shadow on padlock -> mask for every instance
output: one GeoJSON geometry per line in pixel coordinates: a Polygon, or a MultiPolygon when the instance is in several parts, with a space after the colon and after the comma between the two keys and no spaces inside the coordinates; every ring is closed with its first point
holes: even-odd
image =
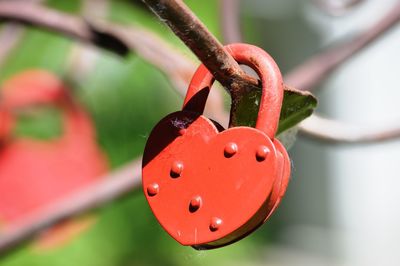
{"type": "MultiPolygon", "coordinates": [[[[14,76],[2,85],[0,103],[0,230],[18,226],[28,222],[35,215],[53,203],[95,181],[107,171],[107,160],[97,145],[96,140],[95,130],[87,113],[71,96],[68,90],[56,76],[44,70],[32,70],[23,72],[14,76]],[[38,106],[49,105],[62,110],[63,132],[60,137],[50,140],[41,140],[24,137],[13,136],[13,129],[17,119],[16,115],[18,111],[40,105],[38,106]]],[[[71,219],[50,229],[36,243],[46,248],[60,246],[79,233],[86,229],[94,219],[71,219]]]]}
{"type": "Polygon", "coordinates": [[[210,249],[224,246],[237,241],[251,233],[266,221],[278,206],[286,191],[290,175],[290,160],[284,147],[275,137],[278,125],[283,97],[283,85],[281,73],[272,58],[260,48],[245,44],[232,44],[224,48],[240,63],[250,66],[258,73],[262,84],[262,93],[259,112],[255,128],[241,126],[225,129],[216,122],[203,116],[204,107],[214,78],[203,64],[199,67],[193,77],[189,86],[182,110],[171,114],[162,119],[151,132],[144,151],[142,176],[144,193],[153,212],[162,227],[177,241],[183,245],[190,245],[197,249],[210,249]]]}

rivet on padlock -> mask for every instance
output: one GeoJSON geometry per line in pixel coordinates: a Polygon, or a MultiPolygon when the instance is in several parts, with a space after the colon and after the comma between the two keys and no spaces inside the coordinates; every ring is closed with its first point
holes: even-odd
{"type": "Polygon", "coordinates": [[[184,245],[190,245],[198,249],[207,249],[219,247],[235,242],[244,237],[260,226],[276,208],[285,192],[290,173],[290,162],[286,152],[275,136],[278,125],[283,95],[283,86],[281,74],[273,59],[263,50],[255,46],[244,44],[232,44],[224,48],[240,63],[248,65],[258,73],[262,83],[262,94],[259,112],[255,128],[247,127],[234,127],[225,130],[217,123],[202,115],[210,88],[214,78],[203,64],[196,71],[189,86],[182,110],[171,114],[162,119],[152,131],[147,142],[143,158],[143,186],[147,200],[154,214],[162,226],[175,240],[184,245]],[[150,194],[148,188],[155,184],[159,185],[156,196],[150,194]]]}

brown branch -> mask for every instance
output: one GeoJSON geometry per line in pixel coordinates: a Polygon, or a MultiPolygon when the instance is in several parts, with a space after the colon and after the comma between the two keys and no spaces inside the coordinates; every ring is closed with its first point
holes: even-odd
{"type": "Polygon", "coordinates": [[[172,30],[192,51],[209,70],[222,85],[229,90],[233,99],[244,92],[258,88],[258,81],[244,72],[230,54],[225,51],[222,45],[208,30],[204,25],[182,1],[170,0],[143,0],[158,17],[169,26],[172,30]]]}
{"type": "Polygon", "coordinates": [[[42,6],[24,2],[22,1],[14,1],[0,1],[0,20],[12,21],[25,24],[38,26],[87,42],[114,52],[121,55],[126,55],[129,50],[127,46],[111,33],[105,33],[100,31],[96,28],[92,28],[90,24],[79,18],[46,8],[42,6]]]}
{"type": "Polygon", "coordinates": [[[101,206],[124,194],[131,193],[140,187],[141,181],[141,159],[139,159],[105,176],[98,182],[83,188],[62,200],[58,201],[33,215],[22,224],[15,225],[0,232],[0,253],[4,252],[20,244],[24,241],[29,239],[43,230],[67,218],[80,214],[84,212],[101,206]]]}

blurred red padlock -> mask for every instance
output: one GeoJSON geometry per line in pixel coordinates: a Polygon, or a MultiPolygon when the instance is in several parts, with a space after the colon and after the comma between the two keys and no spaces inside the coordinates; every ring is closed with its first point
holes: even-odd
{"type": "Polygon", "coordinates": [[[57,77],[45,70],[32,70],[17,74],[3,84],[1,91],[2,95],[0,102],[0,143],[4,143],[0,147],[0,224],[4,227],[13,226],[27,222],[38,212],[60,199],[97,180],[107,169],[107,163],[105,158],[96,143],[95,130],[89,117],[82,107],[72,98],[67,89],[57,77]],[[12,136],[12,127],[16,119],[15,113],[22,109],[31,107],[36,105],[51,105],[62,110],[63,128],[63,135],[54,140],[39,140],[27,138],[19,138],[12,136]]]}
{"type": "Polygon", "coordinates": [[[190,245],[199,249],[208,249],[223,246],[243,238],[262,224],[276,208],[286,190],[290,174],[290,161],[285,149],[275,137],[278,124],[283,96],[283,86],[281,74],[273,59],[263,50],[255,46],[243,44],[232,44],[224,48],[240,63],[250,66],[257,72],[262,82],[262,95],[256,128],[244,127],[235,127],[225,130],[217,123],[202,115],[210,88],[214,78],[204,65],[200,66],[194,75],[185,98],[183,110],[171,114],[161,120],[152,131],[146,145],[143,160],[143,188],[147,199],[153,212],[160,223],[173,238],[183,245],[190,245]]]}

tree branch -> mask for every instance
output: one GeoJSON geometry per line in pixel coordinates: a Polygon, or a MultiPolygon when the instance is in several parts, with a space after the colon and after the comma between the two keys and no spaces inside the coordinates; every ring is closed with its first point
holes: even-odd
{"type": "Polygon", "coordinates": [[[394,126],[386,127],[360,127],[320,117],[315,115],[302,122],[300,134],[306,137],[320,141],[336,144],[362,144],[373,143],[391,140],[400,137],[400,125],[397,121],[394,126]]]}
{"type": "Polygon", "coordinates": [[[230,54],[226,52],[222,45],[208,30],[204,25],[182,1],[166,0],[143,0],[156,15],[171,28],[174,33],[183,41],[209,70],[222,85],[230,91],[232,98],[243,93],[243,90],[248,91],[258,87],[258,81],[244,72],[230,54]]]}
{"type": "Polygon", "coordinates": [[[79,18],[46,8],[42,6],[24,2],[22,1],[0,1],[0,19],[2,20],[18,22],[23,24],[39,26],[51,30],[95,45],[96,46],[110,50],[120,55],[126,55],[130,49],[122,41],[111,33],[105,33],[96,28],[90,26],[90,24],[79,18]]]}

